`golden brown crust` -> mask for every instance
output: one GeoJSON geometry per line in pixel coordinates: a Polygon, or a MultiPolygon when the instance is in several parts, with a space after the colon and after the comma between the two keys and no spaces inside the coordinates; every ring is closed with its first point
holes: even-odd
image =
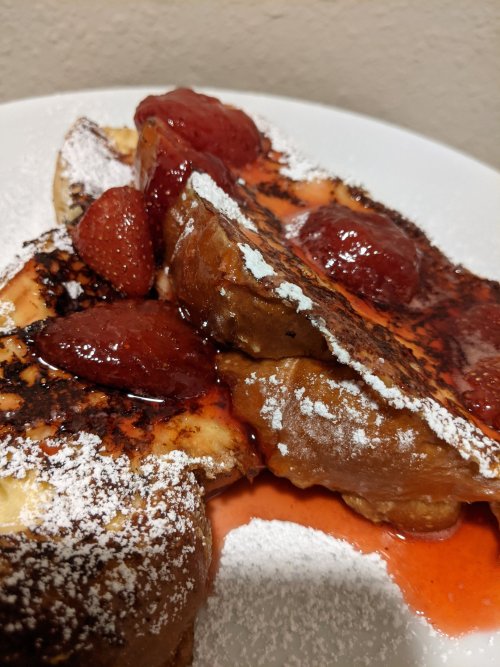
{"type": "Polygon", "coordinates": [[[323,337],[305,318],[297,316],[295,308],[281,299],[262,289],[260,283],[254,280],[246,268],[232,228],[220,225],[220,217],[196,198],[186,197],[185,201],[179,200],[175,210],[166,215],[164,226],[167,252],[166,262],[176,297],[187,309],[191,320],[199,327],[203,327],[218,341],[236,347],[257,358],[278,358],[301,355],[327,359],[330,355],[323,337]],[[196,222],[192,232],[182,235],[183,228],[178,221],[193,218],[196,222]],[[192,209],[192,203],[196,203],[196,209],[192,209]]]}
{"type": "Polygon", "coordinates": [[[461,503],[452,501],[439,501],[435,502],[420,500],[398,501],[369,501],[359,496],[352,494],[342,494],[343,500],[355,511],[374,523],[386,522],[403,531],[421,533],[438,532],[454,526],[460,517],[461,503]]]}
{"type": "Polygon", "coordinates": [[[120,391],[97,387],[40,362],[30,345],[40,319],[88,308],[100,300],[122,298],[72,253],[67,236],[60,233],[43,238],[34,250],[34,256],[0,292],[0,301],[10,305],[3,325],[12,330],[0,338],[0,654],[5,665],[146,665],[162,667],[170,660],[188,661],[187,632],[203,599],[211,550],[210,531],[204,512],[204,494],[214,492],[244,474],[255,475],[261,464],[249,445],[247,432],[230,413],[228,392],[218,387],[201,399],[176,405],[151,404],[131,398],[120,391]],[[176,652],[183,636],[184,648],[176,652]]]}
{"type": "Polygon", "coordinates": [[[464,461],[454,449],[441,442],[416,414],[388,407],[347,367],[304,358],[294,358],[277,361],[256,361],[237,353],[223,353],[218,356],[219,373],[231,388],[235,413],[254,428],[267,465],[276,475],[286,477],[302,489],[317,484],[349,495],[349,504],[372,520],[389,520],[402,527],[415,530],[438,530],[456,520],[459,503],[500,498],[500,481],[487,479],[478,474],[473,463],[464,461]]]}
{"type": "MultiPolygon", "coordinates": [[[[479,428],[455,391],[440,380],[439,357],[424,321],[409,328],[409,314],[377,311],[310,269],[290,248],[276,230],[276,218],[255,207],[242,205],[238,214],[225,212],[215,185],[207,177],[195,175],[166,218],[165,236],[173,288],[195,321],[205,322],[218,339],[258,357],[283,357],[289,354],[325,359],[324,348],[316,336],[319,331],[335,357],[354,368],[391,404],[417,412],[430,424],[439,437],[457,449],[464,458],[475,460],[484,476],[495,477],[499,475],[499,435],[483,424],[479,428]],[[241,317],[235,317],[218,291],[209,308],[205,284],[220,286],[225,290],[226,272],[231,290],[237,296],[241,317]],[[294,342],[287,344],[284,321],[293,321],[294,342]],[[248,313],[252,310],[261,311],[269,317],[260,317],[254,327],[248,313]]],[[[481,287],[493,298],[499,287],[462,271],[456,280],[463,281],[464,296],[481,287]]],[[[435,263],[438,274],[447,261],[417,230],[413,230],[415,237],[431,255],[426,261],[435,263]]],[[[450,300],[461,290],[455,285],[450,300]]]]}

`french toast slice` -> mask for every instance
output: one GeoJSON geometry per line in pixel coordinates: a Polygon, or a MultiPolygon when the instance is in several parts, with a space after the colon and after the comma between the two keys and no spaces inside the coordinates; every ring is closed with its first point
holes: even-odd
{"type": "Polygon", "coordinates": [[[198,461],[198,473],[209,494],[243,475],[253,476],[259,468],[259,461],[248,443],[248,436],[238,421],[232,418],[229,408],[229,397],[222,387],[216,386],[205,396],[192,401],[151,403],[118,390],[94,386],[58,370],[55,382],[51,382],[51,370],[32,357],[29,347],[31,331],[21,328],[50,316],[63,316],[89,307],[100,301],[110,301],[122,298],[112,287],[89,268],[68,247],[38,252],[0,292],[0,301],[10,305],[10,319],[20,328],[15,338],[28,355],[21,360],[26,367],[19,367],[17,374],[4,372],[4,392],[14,394],[17,386],[21,404],[18,410],[4,413],[1,428],[9,427],[19,428],[21,435],[29,437],[40,427],[52,429],[51,435],[57,437],[63,433],[89,430],[98,434],[111,451],[161,455],[176,450],[184,451],[191,459],[198,461]],[[23,381],[23,374],[32,378],[28,387],[23,381]]]}
{"type": "Polygon", "coordinates": [[[108,188],[132,183],[134,179],[132,168],[137,140],[137,132],[128,128],[119,128],[101,127],[86,118],[79,118],[68,131],[62,148],[57,157],[53,183],[53,199],[56,219],[59,224],[70,225],[79,219],[90,203],[108,188]]]}
{"type": "Polygon", "coordinates": [[[357,511],[373,521],[387,521],[401,529],[421,532],[441,530],[456,523],[462,502],[500,500],[500,480],[482,477],[473,462],[464,460],[455,449],[446,445],[415,413],[390,407],[347,366],[300,357],[277,360],[256,360],[235,351],[218,355],[218,373],[230,387],[235,414],[251,425],[257,435],[267,467],[276,475],[287,478],[300,488],[320,485],[341,493],[345,501],[357,511]]]}
{"type": "MultiPolygon", "coordinates": [[[[319,331],[328,346],[332,357],[351,367],[392,406],[418,413],[445,442],[457,449],[464,459],[475,461],[484,476],[497,477],[500,473],[500,434],[469,411],[462,396],[450,380],[452,351],[442,350],[445,344],[454,345],[453,337],[447,341],[437,335],[438,322],[452,317],[455,308],[463,303],[500,305],[500,288],[498,284],[478,278],[464,269],[453,271],[454,286],[438,286],[433,298],[443,291],[446,295],[440,315],[415,316],[409,308],[379,310],[322,276],[291,250],[284,236],[276,233],[276,220],[272,214],[242,206],[228,204],[228,198],[206,174],[193,174],[185,190],[165,218],[168,270],[173,289],[195,323],[205,322],[217,340],[231,344],[256,357],[272,357],[268,331],[275,332],[280,323],[261,318],[253,327],[250,317],[235,318],[233,301],[225,304],[226,293],[242,287],[238,295],[239,312],[252,312],[256,303],[277,304],[277,308],[268,309],[269,320],[277,320],[280,308],[288,306],[288,313],[295,312],[295,325],[291,327],[289,318],[281,339],[295,337],[298,330],[319,331]]],[[[432,247],[422,233],[403,221],[421,247],[427,262],[436,264],[439,280],[445,283],[450,264],[438,250],[432,247]]],[[[292,353],[324,359],[324,349],[316,353],[305,347],[292,353]]],[[[282,356],[291,356],[285,343],[282,356]]]]}
{"type": "Polygon", "coordinates": [[[31,344],[42,320],[89,308],[98,302],[122,298],[75,255],[64,230],[43,236],[35,245],[33,257],[0,291],[3,316],[0,344],[0,652],[5,665],[94,664],[101,666],[142,664],[179,667],[189,663],[190,636],[195,615],[204,598],[211,553],[211,535],[204,508],[205,497],[244,474],[255,475],[261,463],[249,446],[247,431],[230,415],[228,394],[218,386],[201,399],[178,402],[152,402],[83,381],[40,360],[31,344]]]}
{"type": "MultiPolygon", "coordinates": [[[[435,347],[433,323],[421,318],[416,322],[411,313],[376,310],[311,269],[301,257],[290,251],[286,237],[294,234],[288,226],[289,217],[334,200],[354,210],[374,210],[388,213],[406,230],[441,277],[438,285],[426,284],[426,290],[448,292],[450,298],[443,310],[445,318],[459,298],[474,301],[478,295],[486,302],[498,302],[498,285],[477,279],[462,268],[456,285],[445,284],[450,263],[412,224],[373,201],[361,190],[348,187],[339,180],[316,172],[300,180],[286,172],[292,159],[272,147],[255,162],[239,170],[241,187],[239,202],[230,199],[205,175],[194,174],[173,208],[166,215],[164,226],[167,253],[165,271],[160,273],[159,290],[170,295],[174,292],[196,324],[204,327],[218,340],[258,358],[282,358],[302,356],[325,360],[335,357],[348,364],[381,395],[382,402],[418,414],[417,423],[427,421],[440,440],[455,448],[465,461],[474,461],[483,477],[498,476],[498,433],[473,416],[462,403],[458,394],[446,379],[446,354],[443,361],[435,347]]],[[[132,152],[133,141],[124,142],[132,152]]]]}

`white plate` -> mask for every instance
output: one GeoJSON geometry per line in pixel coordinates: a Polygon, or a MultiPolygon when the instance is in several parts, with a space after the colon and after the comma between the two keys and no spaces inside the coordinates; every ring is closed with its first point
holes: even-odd
{"type": "MultiPolygon", "coordinates": [[[[373,197],[398,210],[417,223],[454,260],[487,277],[500,280],[500,175],[490,168],[456,151],[404,130],[355,114],[318,105],[264,95],[209,90],[228,102],[265,117],[293,137],[304,153],[337,175],[367,188],[373,197]]],[[[0,220],[3,251],[0,260],[0,269],[10,263],[22,244],[53,225],[51,186],[56,153],[68,128],[79,115],[86,115],[100,123],[130,126],[135,106],[146,94],[159,91],[153,87],[82,92],[20,101],[0,105],[0,220]]],[[[456,667],[498,665],[500,661],[500,640],[477,633],[447,647],[448,663],[456,667]]],[[[442,656],[434,654],[426,659],[426,667],[443,664],[442,656]]],[[[264,656],[259,664],[266,664],[264,656]]]]}

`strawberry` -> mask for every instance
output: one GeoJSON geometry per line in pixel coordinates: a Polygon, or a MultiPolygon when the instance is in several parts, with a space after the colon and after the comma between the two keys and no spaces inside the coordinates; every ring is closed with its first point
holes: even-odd
{"type": "Polygon", "coordinates": [[[252,119],[240,110],[224,104],[216,98],[195,92],[187,88],[179,88],[163,95],[146,97],[138,106],[134,118],[137,127],[140,131],[148,119],[153,118],[160,119],[197,152],[217,157],[227,165],[237,167],[255,161],[262,149],[262,141],[259,131],[252,119]]]}
{"type": "Polygon", "coordinates": [[[473,388],[469,391],[464,392],[464,396],[465,402],[470,411],[481,419],[495,430],[500,430],[500,356],[484,358],[477,362],[465,376],[465,380],[473,388]]]}
{"type": "Polygon", "coordinates": [[[139,184],[144,193],[146,207],[153,231],[155,246],[160,245],[161,239],[157,244],[165,212],[174,204],[193,170],[205,172],[226,192],[232,196],[236,195],[233,176],[223,161],[214,155],[197,151],[182,135],[177,133],[163,121],[157,118],[151,118],[145,123],[140,132],[136,155],[136,169],[139,176],[139,184]]]}
{"type": "Polygon", "coordinates": [[[117,289],[128,296],[143,296],[150,290],[154,275],[154,260],[152,239],[142,194],[131,186],[110,188],[91,204],[79,223],[73,235],[74,244],[81,258],[100,275],[111,282],[117,289]]]}
{"type": "Polygon", "coordinates": [[[74,313],[68,316],[49,320],[35,338],[35,345],[40,356],[49,363],[95,383],[127,390],[140,395],[179,399],[193,398],[205,393],[216,381],[213,359],[214,355],[212,347],[201,339],[191,327],[181,317],[176,307],[169,303],[153,300],[125,299],[110,303],[101,303],[86,310],[74,313]]]}

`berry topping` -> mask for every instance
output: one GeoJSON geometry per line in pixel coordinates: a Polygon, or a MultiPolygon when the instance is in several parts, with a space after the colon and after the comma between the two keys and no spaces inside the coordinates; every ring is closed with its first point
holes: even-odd
{"type": "Polygon", "coordinates": [[[187,88],[179,88],[163,95],[146,97],[138,106],[135,116],[135,124],[140,130],[149,118],[154,117],[161,119],[197,151],[212,154],[232,166],[241,166],[256,159],[261,150],[261,140],[259,132],[253,121],[242,111],[223,104],[216,98],[197,93],[187,88]]]}
{"type": "Polygon", "coordinates": [[[73,238],[75,247],[83,260],[100,275],[111,282],[117,289],[129,296],[143,296],[150,290],[154,276],[154,259],[150,228],[144,204],[143,195],[132,187],[124,186],[109,189],[91,204],[76,228],[73,238]]]}
{"type": "Polygon", "coordinates": [[[445,320],[442,335],[446,335],[458,344],[457,366],[454,370],[455,385],[462,391],[465,403],[468,409],[490,426],[500,430],[500,303],[485,303],[464,307],[463,311],[445,320]]]}
{"type": "Polygon", "coordinates": [[[471,412],[479,417],[487,424],[496,430],[500,430],[500,356],[492,358],[485,358],[475,364],[471,371],[465,375],[465,379],[471,388],[469,391],[464,392],[465,403],[471,412]]]}
{"type": "Polygon", "coordinates": [[[39,355],[47,362],[93,382],[126,390],[139,395],[180,399],[193,398],[206,392],[216,381],[212,350],[181,317],[174,306],[160,301],[128,299],[108,304],[101,303],[87,310],[71,314],[66,317],[49,320],[42,331],[37,336],[35,342],[39,355]]]}
{"type": "Polygon", "coordinates": [[[234,180],[229,170],[219,158],[211,154],[197,151],[181,136],[177,134],[165,122],[153,117],[145,123],[141,130],[136,155],[136,166],[140,187],[144,192],[147,211],[151,221],[155,241],[161,233],[161,222],[163,214],[176,200],[193,170],[198,170],[208,173],[220,187],[229,193],[233,193],[234,180]]]}
{"type": "Polygon", "coordinates": [[[324,272],[334,280],[344,285],[350,290],[377,303],[389,306],[395,306],[409,302],[419,288],[419,256],[414,242],[387,216],[370,212],[357,212],[335,203],[314,210],[308,217],[299,234],[299,242],[309,258],[324,272]]]}
{"type": "Polygon", "coordinates": [[[453,319],[453,333],[458,339],[463,349],[470,348],[470,351],[477,357],[479,347],[483,352],[491,354],[500,353],[500,304],[496,303],[475,304],[453,319]]]}

